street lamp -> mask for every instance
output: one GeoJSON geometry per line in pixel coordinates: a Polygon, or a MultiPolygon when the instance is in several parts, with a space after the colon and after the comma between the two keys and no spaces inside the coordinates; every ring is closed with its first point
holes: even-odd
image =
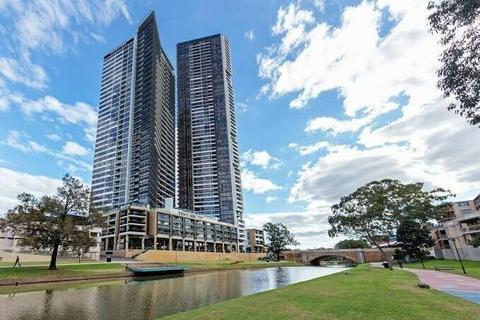
{"type": "Polygon", "coordinates": [[[460,256],[458,249],[456,245],[456,241],[455,239],[451,239],[453,243],[459,260],[461,264],[461,265],[464,275],[466,275],[466,272],[464,267],[463,262],[460,256]]]}

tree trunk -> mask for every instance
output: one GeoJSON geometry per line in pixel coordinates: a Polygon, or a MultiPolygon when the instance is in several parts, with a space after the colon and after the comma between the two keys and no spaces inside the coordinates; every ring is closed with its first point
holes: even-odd
{"type": "Polygon", "coordinates": [[[52,254],[50,263],[49,270],[57,270],[56,264],[57,260],[58,251],[59,245],[60,245],[58,241],[56,241],[54,246],[52,254]]]}
{"type": "Polygon", "coordinates": [[[393,270],[392,264],[388,258],[387,258],[385,253],[381,247],[382,246],[376,245],[375,245],[379,250],[383,259],[383,260],[387,262],[390,270],[393,270]]]}

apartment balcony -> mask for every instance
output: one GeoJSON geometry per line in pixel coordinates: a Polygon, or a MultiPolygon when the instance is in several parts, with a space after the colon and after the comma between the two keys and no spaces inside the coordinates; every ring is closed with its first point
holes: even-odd
{"type": "Polygon", "coordinates": [[[462,216],[458,218],[458,221],[461,222],[465,222],[471,220],[479,220],[480,222],[480,212],[478,211],[476,212],[470,213],[462,216]]]}
{"type": "Polygon", "coordinates": [[[470,225],[466,227],[462,228],[463,233],[480,233],[480,224],[476,224],[474,225],[470,225]]]}

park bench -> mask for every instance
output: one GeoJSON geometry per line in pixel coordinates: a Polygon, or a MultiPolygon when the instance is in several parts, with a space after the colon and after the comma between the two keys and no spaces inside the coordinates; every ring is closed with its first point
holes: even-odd
{"type": "Polygon", "coordinates": [[[434,268],[436,271],[447,270],[454,270],[454,267],[452,266],[434,266],[434,268]]]}

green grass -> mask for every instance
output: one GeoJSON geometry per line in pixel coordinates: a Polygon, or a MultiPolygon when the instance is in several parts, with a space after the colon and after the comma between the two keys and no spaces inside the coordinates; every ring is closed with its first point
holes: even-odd
{"type": "MultiPolygon", "coordinates": [[[[124,264],[120,263],[86,263],[76,264],[72,263],[62,264],[61,262],[57,264],[58,270],[52,271],[48,270],[48,262],[40,266],[32,266],[24,265],[20,268],[4,267],[0,267],[0,280],[9,280],[32,279],[55,277],[81,276],[94,275],[101,275],[115,273],[120,273],[124,272],[124,264]]],[[[240,268],[268,267],[279,266],[289,266],[298,265],[294,262],[287,261],[281,262],[266,262],[262,261],[244,262],[220,261],[222,262],[191,262],[179,263],[179,265],[183,265],[195,270],[221,269],[240,268]]]]}
{"type": "Polygon", "coordinates": [[[32,279],[58,277],[94,275],[100,275],[116,273],[120,273],[124,271],[124,265],[119,263],[87,263],[83,264],[73,264],[57,265],[58,270],[52,271],[48,269],[48,265],[40,266],[23,266],[20,268],[0,268],[0,280],[32,279]]]}
{"type": "MultiPolygon", "coordinates": [[[[49,265],[50,261],[30,261],[26,262],[21,262],[22,267],[23,266],[38,265],[49,265]]],[[[57,265],[64,264],[78,264],[78,260],[72,259],[68,260],[59,260],[57,261],[57,265]]],[[[9,267],[13,266],[14,262],[12,261],[4,262],[6,261],[1,261],[0,263],[0,267],[9,267]]],[[[84,260],[80,263],[94,263],[97,261],[93,260],[84,260]]]]}
{"type": "Polygon", "coordinates": [[[292,285],[279,289],[239,298],[170,316],[164,319],[254,319],[326,319],[330,320],[339,319],[354,320],[358,319],[393,320],[409,320],[413,319],[432,320],[460,320],[479,319],[480,306],[435,290],[417,288],[418,279],[414,274],[400,270],[389,270],[371,267],[364,265],[351,270],[349,276],[341,273],[292,285]]]}
{"type": "MultiPolygon", "coordinates": [[[[457,260],[429,260],[424,262],[425,264],[425,268],[430,270],[434,270],[435,266],[450,266],[454,267],[454,270],[441,270],[444,272],[449,272],[459,274],[463,274],[460,262],[457,260]]],[[[463,261],[463,262],[467,275],[468,276],[480,279],[480,261],[463,261]]],[[[415,268],[422,269],[422,264],[418,262],[419,263],[414,263],[406,264],[405,267],[410,268],[415,268]]]]}

